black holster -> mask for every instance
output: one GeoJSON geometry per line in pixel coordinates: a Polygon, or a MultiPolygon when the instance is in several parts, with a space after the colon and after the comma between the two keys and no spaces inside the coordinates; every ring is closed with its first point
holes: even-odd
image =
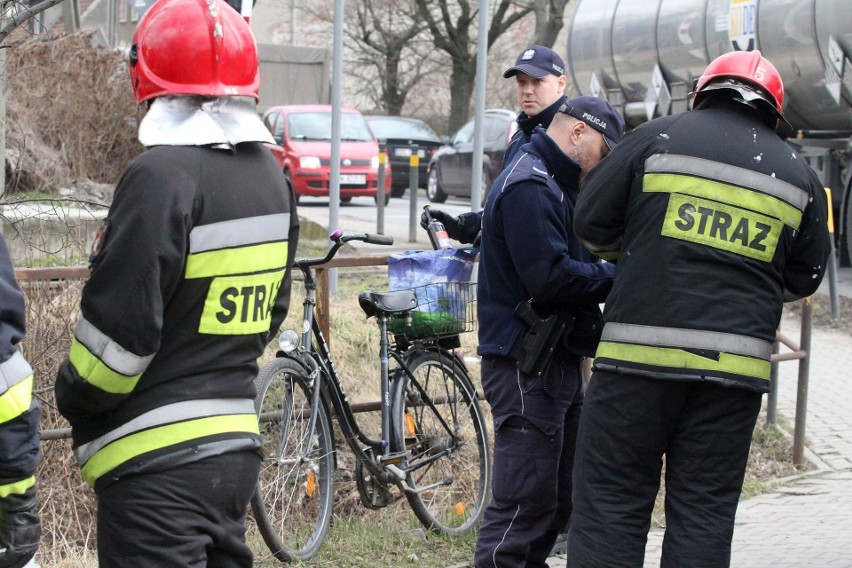
{"type": "Polygon", "coordinates": [[[513,313],[521,319],[528,327],[522,341],[522,347],[521,354],[518,360],[519,369],[526,374],[539,377],[546,371],[563,336],[567,323],[565,319],[558,315],[552,315],[542,318],[534,310],[528,300],[518,304],[513,313]]]}

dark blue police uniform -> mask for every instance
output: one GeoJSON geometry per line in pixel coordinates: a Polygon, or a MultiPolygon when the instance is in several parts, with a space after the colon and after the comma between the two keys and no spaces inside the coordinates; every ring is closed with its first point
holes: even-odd
{"type": "Polygon", "coordinates": [[[599,306],[612,286],[614,267],[592,256],[572,233],[572,214],[578,194],[580,167],[540,128],[493,184],[484,212],[478,281],[479,353],[482,359],[483,388],[494,418],[495,437],[492,499],[485,512],[476,549],[476,567],[544,566],[559,531],[563,530],[571,513],[571,477],[577,426],[582,402],[581,359],[593,352],[594,340],[578,349],[580,337],[595,337],[600,331],[599,306]],[[569,323],[567,334],[547,370],[542,377],[527,375],[518,368],[526,326],[513,312],[519,303],[532,299],[539,316],[561,313],[569,323]]]}

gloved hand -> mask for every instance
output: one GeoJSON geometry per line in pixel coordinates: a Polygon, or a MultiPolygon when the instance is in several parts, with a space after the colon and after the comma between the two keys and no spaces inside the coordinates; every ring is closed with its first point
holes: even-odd
{"type": "Polygon", "coordinates": [[[0,500],[0,568],[20,568],[27,564],[34,555],[38,547],[41,528],[38,511],[38,502],[35,488],[31,487],[25,494],[21,495],[12,494],[0,500]]]}
{"type": "MultiPolygon", "coordinates": [[[[435,220],[443,224],[448,236],[452,239],[459,240],[462,235],[463,227],[458,218],[443,211],[430,207],[429,212],[433,220],[435,220]]],[[[425,208],[421,215],[420,224],[423,229],[427,228],[429,221],[427,216],[425,208]]]]}

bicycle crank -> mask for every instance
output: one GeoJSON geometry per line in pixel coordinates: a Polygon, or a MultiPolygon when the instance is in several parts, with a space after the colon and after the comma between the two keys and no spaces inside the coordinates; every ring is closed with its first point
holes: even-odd
{"type": "Polygon", "coordinates": [[[391,489],[391,485],[377,476],[364,467],[363,462],[358,461],[356,465],[354,473],[360,499],[363,505],[370,509],[378,509],[386,507],[396,500],[391,489]]]}

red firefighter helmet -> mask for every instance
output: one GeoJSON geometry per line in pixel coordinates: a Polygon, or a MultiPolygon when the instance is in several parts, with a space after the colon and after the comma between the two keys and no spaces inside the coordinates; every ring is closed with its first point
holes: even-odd
{"type": "Polygon", "coordinates": [[[698,105],[706,92],[719,89],[731,89],[739,92],[745,101],[750,103],[759,100],[766,102],[779,117],[784,120],[783,111],[784,91],[781,77],[774,65],[758,51],[735,51],[721,55],[711,62],[697,81],[693,93],[693,106],[698,105]]]}
{"type": "Polygon", "coordinates": [[[243,17],[223,0],[157,0],[146,13],[138,25],[132,41],[130,53],[130,76],[137,103],[162,95],[251,96],[258,100],[259,78],[257,47],[252,32],[243,17]]]}

